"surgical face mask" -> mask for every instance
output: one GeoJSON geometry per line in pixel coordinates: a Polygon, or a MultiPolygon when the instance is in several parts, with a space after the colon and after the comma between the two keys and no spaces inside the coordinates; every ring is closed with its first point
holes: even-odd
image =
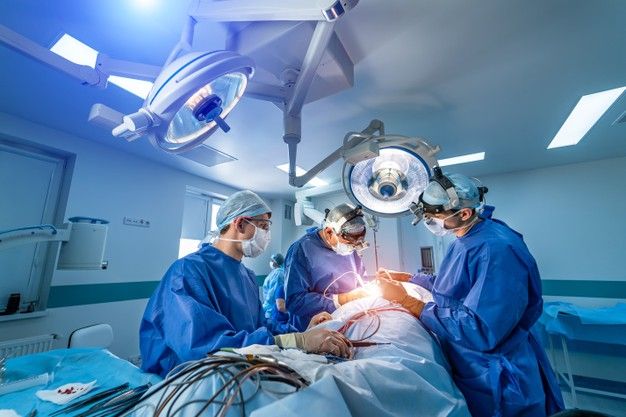
{"type": "Polygon", "coordinates": [[[270,242],[271,238],[271,231],[262,229],[251,223],[250,224],[255,228],[255,232],[252,238],[246,240],[242,240],[242,249],[244,256],[249,257],[256,257],[265,251],[270,242]]]}
{"type": "Polygon", "coordinates": [[[449,229],[445,228],[445,220],[453,217],[458,214],[460,210],[443,219],[433,217],[424,219],[424,224],[427,229],[431,232],[437,236],[444,236],[459,228],[449,229]]]}
{"type": "Polygon", "coordinates": [[[264,251],[265,251],[271,240],[271,233],[269,230],[265,230],[258,227],[249,221],[248,223],[255,227],[255,232],[253,236],[249,239],[245,240],[238,240],[230,239],[219,237],[220,240],[235,242],[241,242],[243,255],[247,257],[256,257],[260,255],[264,251]]]}
{"type": "Polygon", "coordinates": [[[354,252],[355,248],[351,245],[345,243],[339,242],[332,249],[338,254],[342,256],[346,256],[351,254],[354,252]]]}

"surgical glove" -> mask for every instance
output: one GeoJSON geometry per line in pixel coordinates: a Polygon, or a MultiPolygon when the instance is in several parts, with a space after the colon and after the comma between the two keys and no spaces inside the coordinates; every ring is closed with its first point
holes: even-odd
{"type": "Polygon", "coordinates": [[[319,313],[312,317],[309,324],[307,328],[307,330],[323,322],[330,320],[332,320],[332,317],[328,312],[324,311],[320,313],[319,313]]]}
{"type": "Polygon", "coordinates": [[[333,355],[349,358],[350,354],[349,343],[345,337],[340,333],[324,329],[312,329],[302,333],[292,333],[275,336],[275,341],[276,345],[282,348],[297,348],[310,353],[329,353],[333,355]]]}
{"type": "Polygon", "coordinates": [[[407,296],[403,301],[402,299],[401,305],[409,311],[414,317],[419,318],[424,307],[425,303],[413,297],[407,295],[407,296]]]}
{"type": "Polygon", "coordinates": [[[400,302],[409,295],[403,285],[399,282],[386,279],[378,279],[378,284],[380,288],[382,297],[387,300],[395,302],[400,302]]]}
{"type": "Polygon", "coordinates": [[[391,270],[383,268],[379,268],[377,272],[377,279],[383,279],[397,281],[402,282],[406,282],[410,281],[413,276],[412,274],[405,272],[391,270]]]}
{"type": "Polygon", "coordinates": [[[409,296],[403,285],[399,282],[391,281],[379,278],[378,283],[380,287],[382,297],[390,301],[398,303],[408,310],[411,314],[417,318],[420,316],[425,304],[421,301],[413,297],[409,296]]]}
{"type": "Polygon", "coordinates": [[[344,293],[337,294],[337,301],[339,305],[343,305],[355,300],[366,297],[369,295],[363,288],[358,288],[351,291],[344,293]]]}

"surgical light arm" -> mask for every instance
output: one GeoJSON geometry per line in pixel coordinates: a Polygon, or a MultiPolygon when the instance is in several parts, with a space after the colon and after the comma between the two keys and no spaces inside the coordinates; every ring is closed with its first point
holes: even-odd
{"type": "Polygon", "coordinates": [[[290,173],[289,178],[290,185],[297,187],[302,187],[315,176],[341,158],[353,164],[363,160],[374,158],[379,155],[379,147],[375,136],[371,136],[377,132],[381,134],[379,138],[384,136],[384,124],[379,120],[375,119],[370,122],[367,128],[360,132],[349,132],[344,138],[342,145],[303,175],[299,177],[295,175],[295,169],[297,149],[297,142],[289,141],[285,140],[289,146],[290,173]]]}
{"type": "Polygon", "coordinates": [[[44,63],[77,79],[84,85],[97,86],[102,88],[106,87],[107,80],[110,75],[129,76],[135,78],[153,81],[160,71],[160,67],[109,58],[106,54],[98,53],[95,69],[89,66],[76,64],[60,56],[46,48],[13,31],[4,25],[0,25],[0,42],[20,53],[44,63]]]}

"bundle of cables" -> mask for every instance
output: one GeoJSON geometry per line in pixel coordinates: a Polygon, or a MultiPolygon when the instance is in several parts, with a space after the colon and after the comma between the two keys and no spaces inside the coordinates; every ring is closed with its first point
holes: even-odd
{"type": "Polygon", "coordinates": [[[138,411],[147,407],[153,409],[150,415],[156,417],[162,416],[173,417],[193,409],[195,417],[207,415],[209,407],[214,406],[215,411],[214,416],[224,417],[232,406],[238,406],[242,416],[246,415],[245,405],[261,390],[269,391],[268,385],[262,387],[261,382],[271,381],[279,383],[289,391],[273,392],[277,394],[289,394],[308,386],[308,382],[304,379],[291,368],[274,360],[250,356],[244,357],[236,356],[209,355],[206,359],[185,363],[174,369],[162,383],[146,394],[139,405],[132,412],[138,411]],[[213,376],[222,383],[213,393],[205,398],[199,398],[198,384],[213,376]],[[247,381],[252,382],[252,390],[248,389],[244,394],[243,384],[247,381]]]}
{"type": "Polygon", "coordinates": [[[405,313],[413,317],[410,312],[403,308],[390,303],[389,305],[382,306],[364,310],[357,313],[349,317],[346,321],[337,331],[347,336],[348,331],[358,322],[364,320],[369,319],[369,322],[362,335],[357,338],[348,338],[348,340],[353,347],[364,347],[390,343],[378,342],[367,342],[367,340],[371,338],[377,333],[381,326],[381,319],[380,314],[386,312],[392,312],[392,311],[405,313]]]}

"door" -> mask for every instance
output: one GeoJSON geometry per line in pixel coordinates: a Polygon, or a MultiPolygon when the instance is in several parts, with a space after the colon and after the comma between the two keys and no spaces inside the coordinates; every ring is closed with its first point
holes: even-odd
{"type": "MultiPolygon", "coordinates": [[[[14,146],[8,142],[0,141],[0,232],[29,225],[54,224],[59,204],[60,193],[66,162],[64,158],[42,150],[14,146]]],[[[27,244],[0,250],[0,312],[5,309],[9,295],[13,293],[21,293],[20,310],[30,307],[37,310],[42,286],[50,284],[43,279],[50,249],[54,243],[41,243],[37,244],[27,244]]],[[[47,281],[51,279],[50,272],[47,281]]]]}

